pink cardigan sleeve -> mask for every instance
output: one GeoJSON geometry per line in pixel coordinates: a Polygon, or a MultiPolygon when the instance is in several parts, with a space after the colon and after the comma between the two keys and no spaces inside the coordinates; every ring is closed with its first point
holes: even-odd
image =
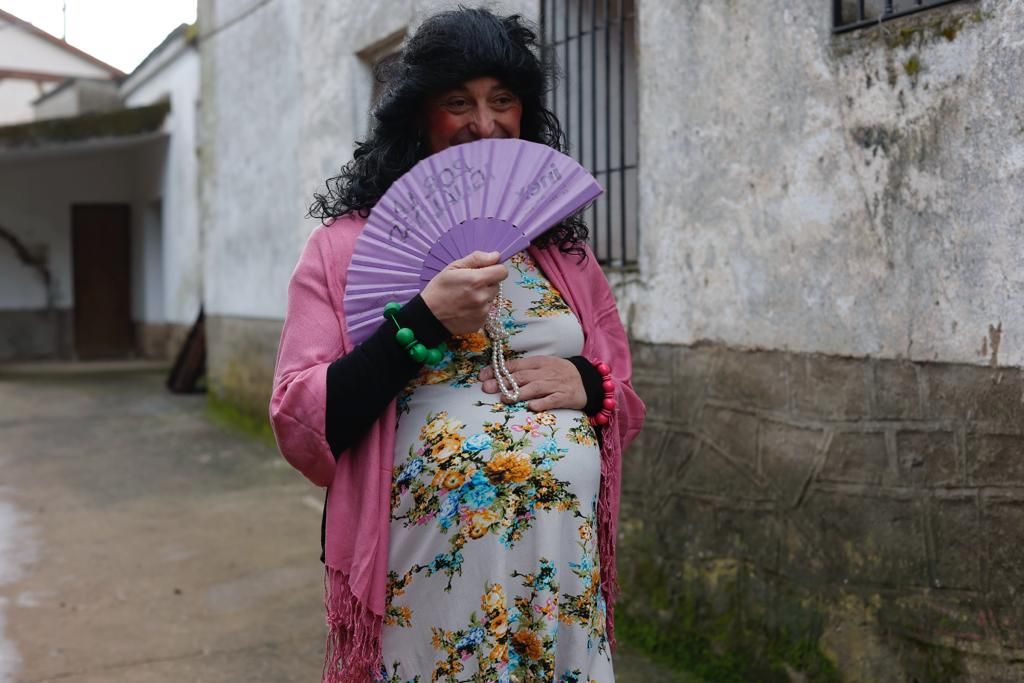
{"type": "Polygon", "coordinates": [[[341,317],[341,305],[331,287],[331,266],[334,262],[325,227],[319,227],[311,234],[289,282],[287,311],[279,345],[270,406],[270,420],[279,449],[287,461],[317,486],[329,486],[333,480],[336,461],[326,440],[325,426],[326,404],[326,375],[328,366],[345,353],[341,317]]]}

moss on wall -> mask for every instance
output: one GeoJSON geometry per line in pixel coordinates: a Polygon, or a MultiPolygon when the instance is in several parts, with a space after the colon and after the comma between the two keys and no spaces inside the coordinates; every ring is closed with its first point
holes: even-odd
{"type": "Polygon", "coordinates": [[[210,394],[208,398],[207,409],[207,415],[212,421],[238,433],[254,438],[273,446],[275,441],[272,429],[267,416],[260,417],[241,409],[232,401],[210,394]]]}
{"type": "Polygon", "coordinates": [[[0,127],[0,149],[18,149],[38,147],[45,145],[75,142],[93,139],[143,134],[159,130],[170,109],[170,102],[164,102],[155,105],[126,109],[105,113],[100,113],[46,120],[10,126],[0,127]]]}
{"type": "Polygon", "coordinates": [[[653,553],[631,563],[630,579],[623,581],[623,598],[616,620],[619,638],[662,664],[716,683],[790,683],[793,679],[829,683],[841,681],[837,668],[820,646],[825,620],[808,602],[793,595],[784,596],[769,587],[745,562],[727,560],[703,563],[687,562],[682,569],[683,582],[674,581],[667,565],[653,553]],[[767,590],[773,593],[774,614],[768,615],[762,609],[767,603],[754,596],[767,590]]]}

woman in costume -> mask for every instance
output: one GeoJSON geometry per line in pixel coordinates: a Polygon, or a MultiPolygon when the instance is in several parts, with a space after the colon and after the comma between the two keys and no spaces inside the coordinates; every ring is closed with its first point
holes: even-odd
{"type": "Polygon", "coordinates": [[[325,597],[329,635],[323,680],[350,682],[504,681],[612,682],[612,606],[615,590],[614,540],[618,508],[621,453],[641,428],[645,408],[631,387],[629,346],[608,284],[586,242],[587,228],[577,216],[557,225],[503,265],[495,253],[476,252],[448,266],[364,342],[351,344],[343,309],[347,264],[369,211],[390,185],[420,159],[453,145],[484,138],[520,138],[564,149],[559,122],[542,104],[550,78],[538,54],[536,34],[518,17],[465,8],[427,18],[381,75],[387,87],[374,111],[374,130],[310,210],[325,222],[310,237],[290,282],[287,314],[279,349],[269,415],[283,456],[313,482],[328,489],[324,520],[325,597]],[[414,359],[396,336],[396,324],[436,353],[414,359]]]}

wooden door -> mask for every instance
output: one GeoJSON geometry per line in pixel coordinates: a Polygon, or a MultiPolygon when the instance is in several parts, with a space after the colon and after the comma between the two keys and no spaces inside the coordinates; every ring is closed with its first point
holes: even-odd
{"type": "Polygon", "coordinates": [[[130,206],[121,204],[103,204],[99,205],[76,205],[72,207],[72,246],[74,301],[74,331],[76,354],[79,359],[124,358],[134,354],[134,331],[131,316],[131,276],[130,243],[131,217],[130,206]]]}

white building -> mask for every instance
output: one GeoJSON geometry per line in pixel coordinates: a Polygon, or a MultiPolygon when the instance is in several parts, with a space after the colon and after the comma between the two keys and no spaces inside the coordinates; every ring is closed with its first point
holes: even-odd
{"type": "Polygon", "coordinates": [[[10,14],[0,15],[0,114],[0,122],[18,122],[0,128],[0,360],[55,357],[74,358],[168,356],[198,314],[200,304],[196,164],[196,119],[199,67],[193,29],[181,25],[127,77],[10,14]]]}
{"type": "Polygon", "coordinates": [[[69,78],[95,79],[113,84],[124,75],[121,71],[82,51],[62,40],[7,12],[0,10],[0,126],[34,120],[33,103],[41,96],[51,91],[69,78]]]}

